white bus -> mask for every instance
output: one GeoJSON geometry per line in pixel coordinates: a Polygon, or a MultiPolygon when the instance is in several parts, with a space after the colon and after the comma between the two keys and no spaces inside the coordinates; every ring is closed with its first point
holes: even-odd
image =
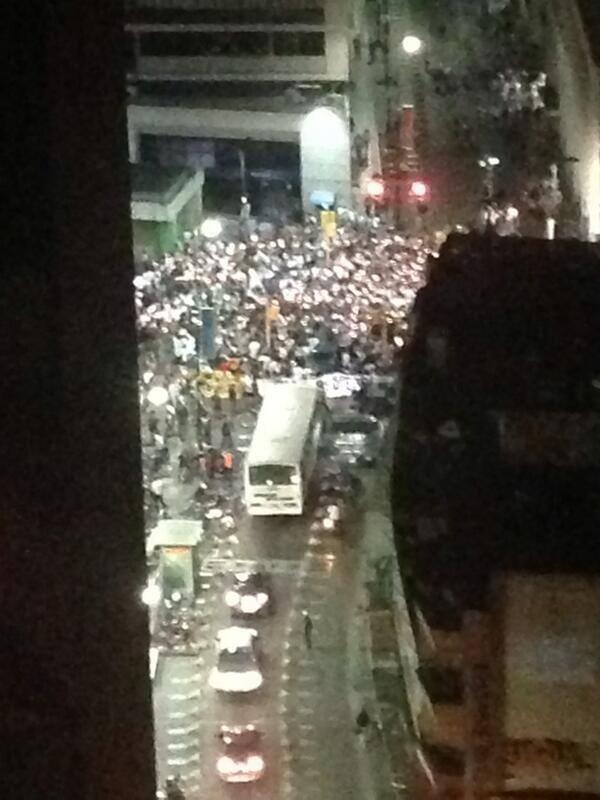
{"type": "Polygon", "coordinates": [[[323,405],[320,400],[320,391],[316,386],[288,383],[269,383],[264,387],[262,404],[251,444],[246,458],[244,474],[246,507],[249,515],[301,515],[303,510],[304,499],[317,458],[317,453],[323,421],[323,405]]]}

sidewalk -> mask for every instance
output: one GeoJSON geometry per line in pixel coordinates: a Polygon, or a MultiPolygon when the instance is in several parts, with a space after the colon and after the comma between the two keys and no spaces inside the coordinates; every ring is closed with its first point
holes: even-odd
{"type": "MultiPolygon", "coordinates": [[[[392,558],[392,569],[397,570],[387,484],[384,478],[389,476],[388,465],[382,466],[373,474],[368,476],[369,487],[366,494],[369,498],[369,505],[365,511],[356,574],[356,608],[354,616],[356,623],[349,631],[348,640],[351,680],[350,694],[355,717],[364,706],[373,722],[366,733],[357,735],[358,745],[366,759],[368,772],[369,796],[389,800],[407,797],[406,782],[408,764],[413,745],[414,735],[405,682],[394,611],[391,599],[387,608],[376,606],[368,587],[373,582],[374,563],[385,557],[392,558]]],[[[397,592],[401,586],[399,580],[394,588],[397,592]]]]}

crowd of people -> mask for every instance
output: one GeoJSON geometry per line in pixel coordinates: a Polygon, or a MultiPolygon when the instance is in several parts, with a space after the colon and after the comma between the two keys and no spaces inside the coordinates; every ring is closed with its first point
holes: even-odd
{"type": "MultiPolygon", "coordinates": [[[[407,314],[424,279],[427,258],[434,245],[421,239],[407,238],[376,224],[355,222],[341,226],[332,240],[326,240],[316,221],[303,227],[289,227],[273,235],[214,240],[189,235],[178,251],[156,260],[145,256],[137,266],[135,289],[140,346],[141,402],[146,485],[149,490],[158,477],[173,466],[173,451],[184,477],[199,469],[202,477],[231,468],[234,445],[231,429],[237,415],[255,405],[260,379],[302,379],[335,373],[359,376],[364,383],[371,377],[394,374],[407,327],[407,314]],[[157,408],[149,400],[157,386],[162,388],[165,404],[157,408]]],[[[162,503],[159,491],[149,493],[159,509],[162,503]]]]}

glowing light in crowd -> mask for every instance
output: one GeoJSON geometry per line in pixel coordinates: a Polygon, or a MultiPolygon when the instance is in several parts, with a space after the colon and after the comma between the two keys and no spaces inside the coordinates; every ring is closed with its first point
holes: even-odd
{"type": "Polygon", "coordinates": [[[159,585],[154,583],[149,585],[145,587],[141,594],[141,598],[143,603],[148,606],[157,606],[161,599],[161,591],[159,585]]]}
{"type": "Polygon", "coordinates": [[[406,54],[410,55],[414,55],[420,52],[422,48],[422,40],[418,37],[414,35],[410,34],[405,36],[402,40],[402,48],[406,54]]]}
{"type": "Polygon", "coordinates": [[[378,177],[374,177],[369,180],[367,187],[367,194],[373,199],[381,199],[385,192],[385,187],[384,183],[382,179],[378,177]]]}
{"type": "Polygon", "coordinates": [[[147,397],[148,401],[153,405],[158,407],[166,404],[169,399],[169,395],[168,390],[161,386],[153,386],[149,391],[147,397]]]}
{"type": "Polygon", "coordinates": [[[217,238],[223,233],[223,224],[218,218],[207,218],[202,223],[200,227],[200,234],[206,238],[217,238]]]}

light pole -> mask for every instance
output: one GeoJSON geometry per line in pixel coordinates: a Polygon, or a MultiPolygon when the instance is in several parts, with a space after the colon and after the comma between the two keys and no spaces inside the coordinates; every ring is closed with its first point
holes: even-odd
{"type": "Polygon", "coordinates": [[[240,172],[240,176],[241,196],[247,196],[248,193],[247,188],[247,176],[246,157],[245,152],[243,148],[238,148],[238,155],[240,172]]]}
{"type": "Polygon", "coordinates": [[[491,155],[486,155],[478,161],[478,165],[485,171],[484,176],[484,181],[483,185],[484,189],[484,195],[485,199],[490,200],[494,197],[495,191],[495,170],[500,164],[500,160],[497,156],[491,155]]]}

